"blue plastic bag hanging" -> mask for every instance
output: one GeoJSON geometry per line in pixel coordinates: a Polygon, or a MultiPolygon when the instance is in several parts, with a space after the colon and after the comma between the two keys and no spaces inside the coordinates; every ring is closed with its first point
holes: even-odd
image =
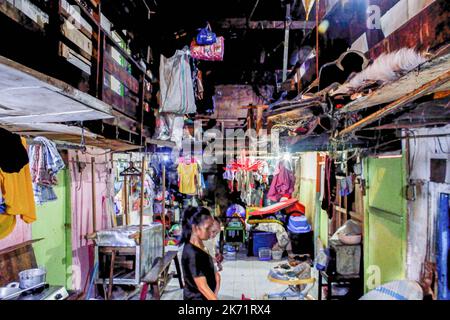
{"type": "Polygon", "coordinates": [[[216,43],[217,39],[216,38],[216,34],[212,32],[212,31],[210,26],[208,22],[206,28],[201,28],[196,38],[196,43],[199,45],[211,45],[215,43],[216,43]]]}

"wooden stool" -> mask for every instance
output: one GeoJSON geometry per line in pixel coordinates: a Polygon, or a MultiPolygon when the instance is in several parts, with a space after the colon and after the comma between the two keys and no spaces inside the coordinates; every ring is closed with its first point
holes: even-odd
{"type": "Polygon", "coordinates": [[[162,259],[159,258],[148,274],[143,278],[143,285],[140,297],[140,300],[145,300],[148,292],[148,287],[152,286],[153,296],[156,300],[160,300],[162,292],[170,280],[172,275],[168,273],[172,260],[174,260],[176,269],[176,273],[174,277],[178,278],[181,290],[184,286],[183,285],[181,270],[178,258],[177,251],[168,251],[162,259]]]}

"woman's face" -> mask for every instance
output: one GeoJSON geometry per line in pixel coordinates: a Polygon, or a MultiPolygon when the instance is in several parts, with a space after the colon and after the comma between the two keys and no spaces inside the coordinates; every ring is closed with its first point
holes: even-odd
{"type": "Polygon", "coordinates": [[[208,217],[210,218],[205,219],[201,224],[193,226],[193,232],[199,239],[203,240],[207,240],[210,238],[211,230],[213,226],[214,220],[212,217],[208,217]]]}
{"type": "Polygon", "coordinates": [[[218,222],[214,220],[213,225],[211,229],[211,231],[210,238],[212,239],[216,237],[217,235],[218,234],[219,234],[221,230],[221,226],[220,226],[219,222],[218,222]]]}

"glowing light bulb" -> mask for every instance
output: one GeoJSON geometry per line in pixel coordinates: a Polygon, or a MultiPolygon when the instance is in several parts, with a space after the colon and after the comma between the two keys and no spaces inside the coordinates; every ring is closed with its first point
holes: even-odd
{"type": "Polygon", "coordinates": [[[329,21],[328,20],[324,20],[319,24],[318,28],[318,32],[322,34],[326,33],[326,32],[328,29],[330,25],[329,21]]]}

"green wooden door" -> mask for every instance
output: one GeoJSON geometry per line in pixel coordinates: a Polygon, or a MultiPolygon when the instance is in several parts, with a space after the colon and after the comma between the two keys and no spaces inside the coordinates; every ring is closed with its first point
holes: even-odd
{"type": "Polygon", "coordinates": [[[406,267],[406,225],[407,217],[406,200],[404,196],[404,190],[406,182],[404,163],[404,158],[367,158],[365,162],[366,193],[365,200],[365,220],[364,263],[365,293],[378,284],[382,284],[393,280],[404,279],[406,267]]]}
{"type": "Polygon", "coordinates": [[[58,176],[58,184],[54,189],[58,199],[54,201],[37,206],[37,221],[33,223],[32,228],[33,239],[44,238],[44,239],[34,244],[34,250],[38,264],[47,268],[47,282],[52,285],[60,285],[65,286],[69,289],[72,287],[71,282],[71,271],[72,257],[71,242],[70,223],[71,219],[70,188],[68,170],[62,170],[58,176]]]}

